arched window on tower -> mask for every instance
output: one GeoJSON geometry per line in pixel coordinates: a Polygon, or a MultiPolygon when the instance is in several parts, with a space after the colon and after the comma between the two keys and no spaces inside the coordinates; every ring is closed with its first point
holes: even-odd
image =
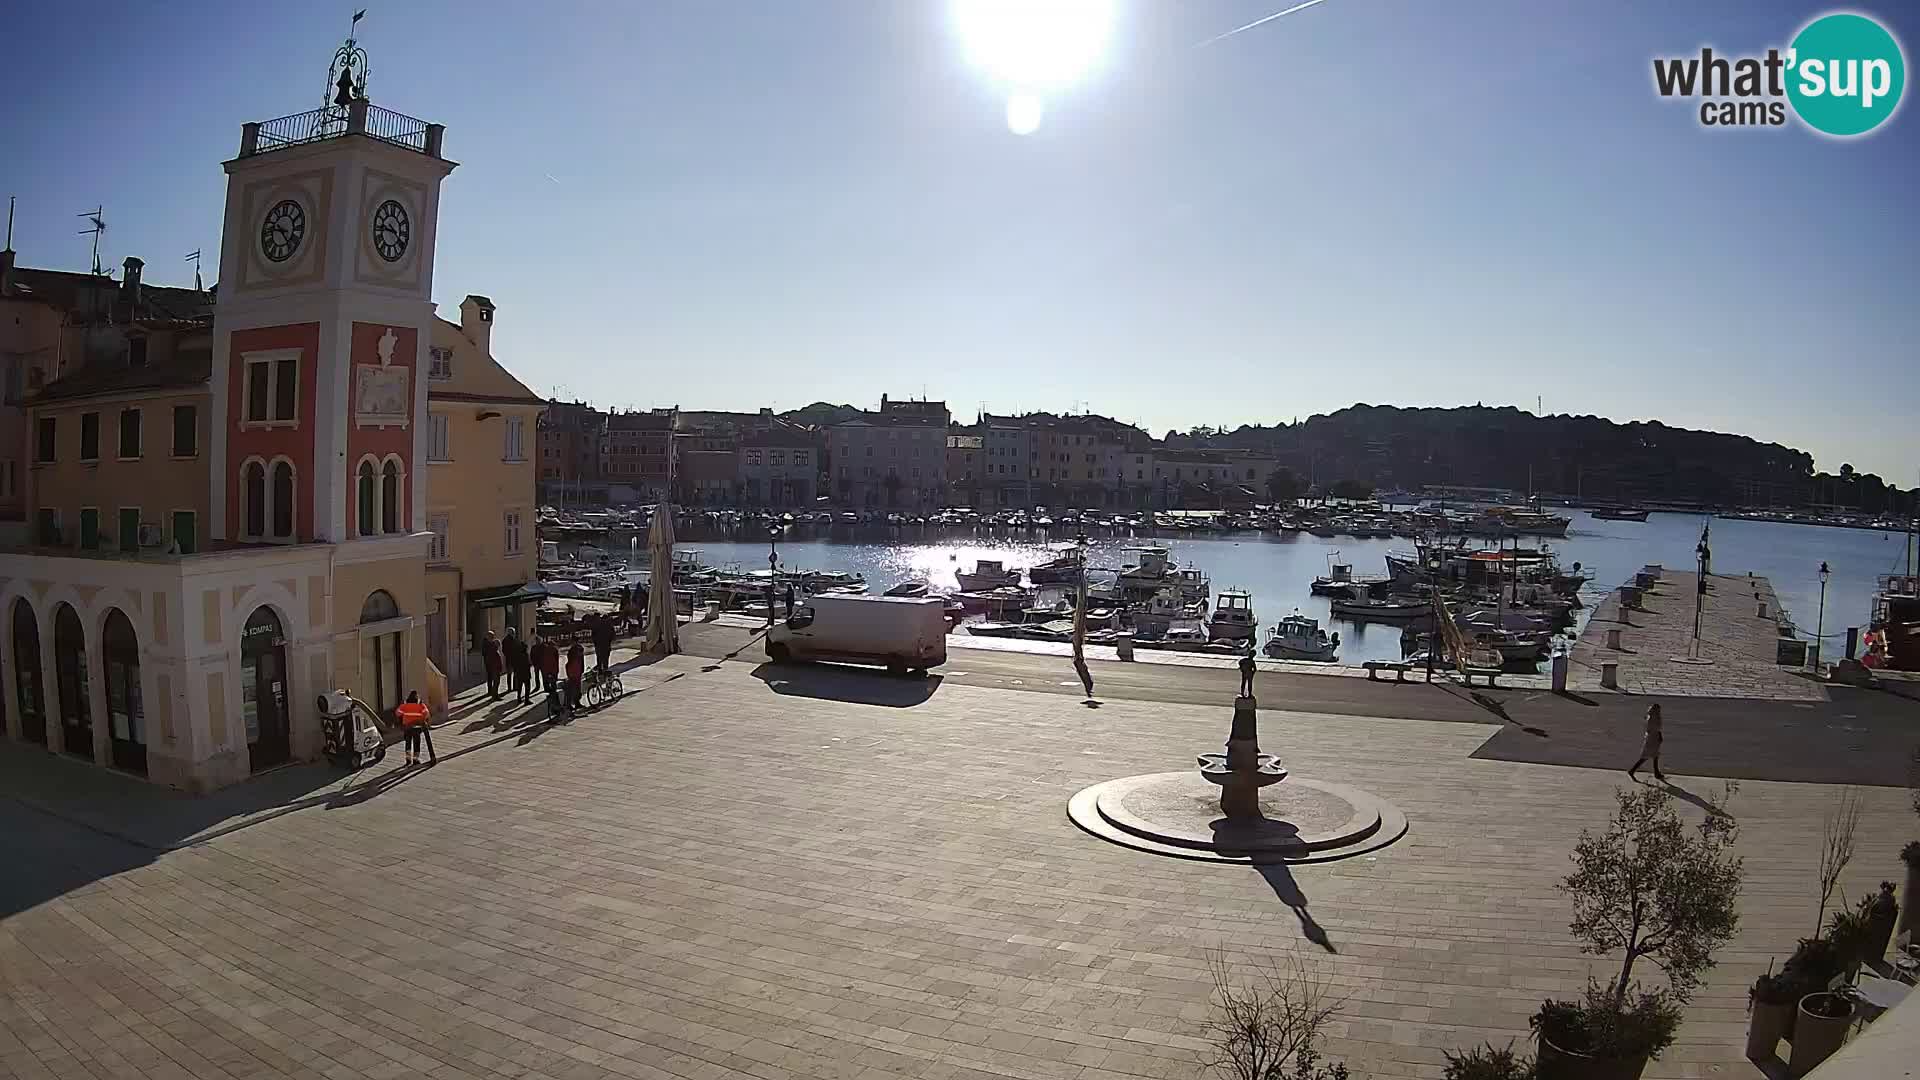
{"type": "Polygon", "coordinates": [[[400,507],[401,489],[399,465],[397,460],[390,458],[384,463],[381,480],[381,531],[390,534],[400,532],[400,507]]]}
{"type": "Polygon", "coordinates": [[[258,540],[266,535],[266,506],[267,496],[265,466],[257,461],[250,461],[242,467],[242,487],[244,538],[258,540]]]}
{"type": "Polygon", "coordinates": [[[358,474],[358,533],[362,536],[371,536],[375,534],[377,525],[377,483],[375,467],[371,459],[360,463],[358,474]]]}
{"type": "Polygon", "coordinates": [[[279,461],[273,465],[271,478],[273,538],[287,540],[294,536],[294,478],[292,464],[286,461],[279,461]]]}

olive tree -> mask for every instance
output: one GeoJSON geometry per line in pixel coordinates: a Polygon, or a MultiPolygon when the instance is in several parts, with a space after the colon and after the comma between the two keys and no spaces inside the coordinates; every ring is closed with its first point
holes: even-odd
{"type": "Polygon", "coordinates": [[[1737,901],[1742,878],[1742,860],[1732,852],[1736,823],[1723,811],[1710,811],[1696,828],[1686,828],[1664,788],[1617,791],[1617,809],[1603,832],[1583,830],[1572,857],[1576,869],[1559,886],[1575,901],[1571,931],[1582,940],[1582,951],[1594,955],[1621,954],[1621,967],[1607,989],[1616,1010],[1625,1009],[1636,962],[1644,958],[1656,964],[1665,974],[1674,998],[1686,1001],[1714,962],[1713,952],[1733,936],[1738,924],[1737,901]]]}

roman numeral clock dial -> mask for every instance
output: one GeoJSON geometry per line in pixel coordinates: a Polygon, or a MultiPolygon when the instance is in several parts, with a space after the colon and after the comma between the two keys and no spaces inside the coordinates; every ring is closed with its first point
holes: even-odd
{"type": "Polygon", "coordinates": [[[278,202],[269,210],[261,226],[260,241],[262,252],[268,260],[277,263],[285,262],[297,251],[304,237],[305,225],[304,209],[290,198],[278,202]]]}
{"type": "Polygon", "coordinates": [[[395,200],[386,200],[379,205],[373,216],[371,226],[371,237],[375,250],[385,261],[396,262],[404,255],[410,240],[410,221],[405,208],[395,200]]]}

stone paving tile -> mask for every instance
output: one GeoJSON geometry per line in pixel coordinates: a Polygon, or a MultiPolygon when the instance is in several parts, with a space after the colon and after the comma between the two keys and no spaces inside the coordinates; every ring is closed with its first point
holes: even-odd
{"type": "MultiPolygon", "coordinates": [[[[1090,710],[1057,696],[946,685],[914,707],[856,704],[748,667],[679,657],[645,669],[648,687],[615,707],[529,737],[456,723],[438,734],[444,763],[358,801],[326,801],[171,851],[102,852],[100,834],[0,799],[0,867],[45,886],[39,903],[0,918],[0,1076],[426,1076],[439,1078],[1014,1077],[1079,1080],[1195,1076],[1214,950],[1243,978],[1268,958],[1298,956],[1348,1000],[1328,1050],[1367,1077],[1438,1077],[1446,1048],[1519,1037],[1542,995],[1570,993],[1608,965],[1580,955],[1565,930],[1569,907],[1553,888],[1579,828],[1604,819],[1618,775],[1470,758],[1487,733],[1481,726],[1265,712],[1265,744],[1300,774],[1357,784],[1401,805],[1413,821],[1407,839],[1368,858],[1268,872],[1155,858],[1086,837],[1065,819],[1067,796],[1098,779],[1177,767],[1224,737],[1226,710],[1128,701],[1090,710]],[[1325,953],[1303,939],[1301,918],[1275,895],[1297,893],[1338,952],[1325,953]]],[[[1749,781],[1735,802],[1749,867],[1741,934],[1691,1008],[1679,1042],[1649,1077],[1757,1075],[1741,1058],[1746,983],[1812,927],[1820,818],[1836,788],[1749,781]]],[[[1868,816],[1846,888],[1857,896],[1898,867],[1897,850],[1913,831],[1903,790],[1867,788],[1868,816]]],[[[883,676],[847,673],[837,697],[872,697],[883,676]]],[[[1718,785],[1676,778],[1702,796],[1718,785]]]]}
{"type": "Polygon", "coordinates": [[[1617,663],[1618,688],[1626,693],[1820,702],[1828,699],[1820,685],[1775,663],[1781,612],[1770,582],[1762,576],[1712,574],[1702,616],[1700,655],[1714,662],[1706,666],[1678,663],[1672,658],[1690,656],[1697,573],[1666,569],[1644,597],[1642,608],[1623,611],[1617,588],[1598,606],[1573,651],[1570,685],[1576,689],[1601,692],[1602,662],[1617,663]],[[1605,647],[1609,629],[1622,630],[1622,649],[1605,647]],[[1763,602],[1769,614],[1763,618],[1756,613],[1763,602]]]}

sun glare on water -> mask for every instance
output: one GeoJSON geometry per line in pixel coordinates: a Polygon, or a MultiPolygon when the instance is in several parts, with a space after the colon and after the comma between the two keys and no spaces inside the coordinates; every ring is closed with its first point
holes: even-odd
{"type": "Polygon", "coordinates": [[[1114,0],[949,0],[952,23],[968,61],[987,75],[1007,94],[1006,119],[1008,129],[1017,135],[1029,135],[1039,128],[1045,113],[1043,94],[1073,85],[1104,56],[1113,27],[1114,0]]]}

